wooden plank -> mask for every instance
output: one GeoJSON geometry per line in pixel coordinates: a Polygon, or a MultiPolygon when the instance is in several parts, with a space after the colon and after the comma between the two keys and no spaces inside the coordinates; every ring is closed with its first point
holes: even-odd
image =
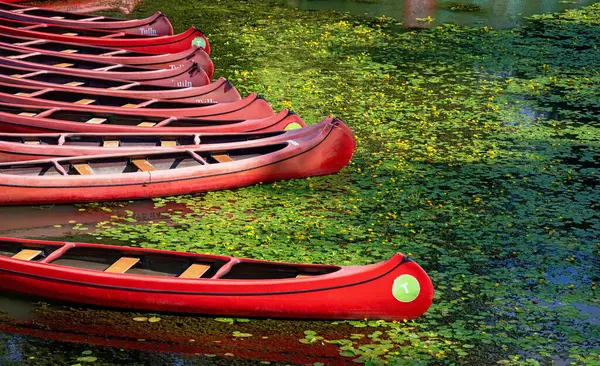
{"type": "Polygon", "coordinates": [[[19,92],[14,94],[14,95],[19,96],[23,96],[28,97],[31,95],[28,93],[19,92]]]}
{"type": "Polygon", "coordinates": [[[73,167],[80,175],[90,175],[94,174],[93,170],[88,164],[82,163],[84,164],[74,164],[73,167]]]}
{"type": "Polygon", "coordinates": [[[306,278],[313,277],[313,275],[307,274],[299,274],[294,278],[306,278]]]}
{"type": "Polygon", "coordinates": [[[67,53],[69,54],[76,53],[79,51],[76,49],[65,49],[60,51],[62,53],[67,53]]]}
{"type": "Polygon", "coordinates": [[[193,264],[184,271],[179,277],[180,278],[199,278],[203,276],[210,268],[212,266],[208,265],[200,264],[195,263],[197,264],[193,264]]]}
{"type": "Polygon", "coordinates": [[[64,85],[68,86],[72,86],[76,87],[77,86],[83,85],[86,83],[84,82],[77,81],[73,81],[71,82],[65,83],[64,85]]]}
{"type": "Polygon", "coordinates": [[[176,147],[177,145],[177,141],[169,140],[161,140],[161,147],[176,147]]]}
{"type": "Polygon", "coordinates": [[[88,99],[82,99],[73,103],[76,104],[84,104],[86,105],[91,104],[96,102],[96,100],[88,99]]]}
{"type": "Polygon", "coordinates": [[[232,162],[233,161],[231,157],[229,155],[225,154],[213,154],[212,157],[220,163],[232,162]]]}
{"type": "Polygon", "coordinates": [[[136,126],[145,127],[152,127],[156,125],[158,123],[150,122],[142,122],[136,126]]]}
{"type": "Polygon", "coordinates": [[[33,259],[42,253],[42,251],[40,250],[23,249],[18,253],[11,257],[14,259],[29,261],[33,259]]]}
{"type": "Polygon", "coordinates": [[[66,19],[64,17],[60,16],[54,16],[50,17],[53,19],[57,19],[61,20],[62,19],[66,19]]]}
{"type": "Polygon", "coordinates": [[[116,148],[120,146],[120,141],[118,140],[105,140],[103,143],[103,147],[108,148],[116,148]]]}
{"type": "Polygon", "coordinates": [[[141,171],[146,172],[151,171],[155,171],[156,169],[151,163],[144,159],[136,159],[131,162],[141,171]]]}
{"type": "Polygon", "coordinates": [[[114,263],[108,268],[104,272],[111,273],[125,273],[140,261],[140,258],[130,257],[122,257],[114,263]]]}
{"type": "Polygon", "coordinates": [[[137,104],[128,103],[123,105],[120,107],[129,108],[133,108],[137,106],[137,104]]]}
{"type": "Polygon", "coordinates": [[[66,32],[68,33],[64,33],[61,35],[72,36],[76,36],[79,34],[71,32],[66,32]]]}
{"type": "Polygon", "coordinates": [[[37,115],[36,113],[28,112],[22,112],[17,115],[24,116],[32,117],[37,115]]]}
{"type": "Polygon", "coordinates": [[[84,123],[93,124],[101,124],[107,121],[107,119],[103,118],[92,118],[87,121],[84,123]]]}
{"type": "Polygon", "coordinates": [[[9,76],[14,77],[18,78],[24,75],[22,74],[13,74],[9,76]]]}
{"type": "Polygon", "coordinates": [[[23,144],[30,145],[40,145],[41,142],[38,140],[28,140],[23,142],[25,143],[23,144]]]}
{"type": "Polygon", "coordinates": [[[69,63],[60,63],[52,65],[55,67],[66,68],[73,66],[75,64],[69,63]]]}

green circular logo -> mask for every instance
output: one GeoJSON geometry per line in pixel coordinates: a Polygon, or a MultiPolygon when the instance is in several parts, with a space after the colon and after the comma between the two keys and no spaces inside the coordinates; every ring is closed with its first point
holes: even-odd
{"type": "Polygon", "coordinates": [[[204,49],[206,47],[206,43],[205,39],[199,36],[197,37],[195,37],[192,41],[192,46],[198,46],[204,49]]]}
{"type": "Polygon", "coordinates": [[[416,299],[420,292],[420,284],[416,278],[407,274],[405,274],[400,276],[395,279],[393,284],[392,291],[393,296],[400,302],[410,302],[416,299]]]}

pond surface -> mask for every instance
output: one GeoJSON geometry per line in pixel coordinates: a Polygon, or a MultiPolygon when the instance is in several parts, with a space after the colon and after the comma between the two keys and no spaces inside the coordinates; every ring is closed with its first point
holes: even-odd
{"type": "Polygon", "coordinates": [[[379,17],[384,15],[403,22],[406,27],[427,27],[447,23],[472,26],[484,26],[496,28],[509,28],[524,24],[524,17],[536,14],[556,12],[591,4],[595,2],[591,0],[564,1],[556,0],[487,0],[461,1],[461,3],[478,5],[481,10],[473,12],[465,11],[455,11],[444,9],[441,5],[450,1],[423,0],[297,0],[288,0],[287,3],[300,9],[306,10],[331,9],[349,13],[359,16],[379,17]],[[425,21],[419,21],[416,19],[423,19],[432,18],[425,21]]]}
{"type": "Polygon", "coordinates": [[[0,294],[0,365],[84,364],[93,359],[95,365],[230,364],[348,364],[353,361],[397,364],[427,363],[434,357],[442,364],[594,364],[600,360],[600,297],[596,286],[600,279],[600,112],[597,101],[600,93],[598,38],[599,6],[559,16],[549,15],[524,28],[511,28],[524,22],[522,16],[592,3],[551,1],[480,1],[482,13],[461,13],[442,10],[432,2],[296,2],[291,5],[325,9],[309,12],[258,1],[203,4],[146,0],[131,17],[144,17],[159,9],[168,14],[179,33],[192,24],[201,25],[212,41],[218,73],[231,79],[243,95],[255,91],[264,94],[276,109],[292,108],[311,124],[330,113],[342,117],[359,137],[353,162],[337,175],[180,197],[121,203],[0,208],[0,235],[99,242],[297,262],[348,264],[364,264],[382,261],[398,251],[411,255],[430,274],[436,289],[435,303],[425,316],[409,322],[327,322],[234,319],[142,313],[42,302],[35,299],[0,294]],[[398,32],[387,20],[360,20],[365,12],[373,16],[390,15],[410,26],[431,28],[398,32]],[[446,21],[478,27],[432,26],[446,21]],[[155,323],[133,319],[159,317],[155,323]],[[353,13],[342,14],[326,10],[331,8],[353,13]],[[433,21],[409,22],[430,16],[433,21]],[[509,28],[497,32],[484,27],[509,28]]]}

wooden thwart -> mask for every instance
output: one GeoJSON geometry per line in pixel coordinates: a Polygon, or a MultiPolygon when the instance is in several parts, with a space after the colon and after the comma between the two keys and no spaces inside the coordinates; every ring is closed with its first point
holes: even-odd
{"type": "Polygon", "coordinates": [[[29,261],[33,259],[42,253],[42,251],[40,250],[23,249],[18,253],[11,257],[14,259],[29,261]]]}
{"type": "Polygon", "coordinates": [[[108,268],[104,272],[111,273],[125,273],[140,261],[140,258],[130,257],[122,257],[114,263],[108,268]]]}
{"type": "Polygon", "coordinates": [[[77,81],[73,81],[71,82],[65,83],[64,85],[68,86],[72,86],[76,87],[77,86],[83,85],[86,83],[84,82],[77,81]]]}
{"type": "Polygon", "coordinates": [[[146,172],[151,171],[155,171],[156,169],[151,163],[144,159],[136,159],[131,162],[141,171],[146,172]]]}
{"type": "Polygon", "coordinates": [[[299,274],[294,278],[307,278],[312,277],[315,275],[307,274],[299,274]]]}
{"type": "Polygon", "coordinates": [[[118,140],[105,140],[103,143],[103,147],[108,148],[116,148],[120,146],[120,141],[118,140]]]}
{"type": "Polygon", "coordinates": [[[94,174],[93,170],[89,165],[84,163],[85,164],[74,164],[73,167],[80,175],[89,175],[94,174]]]}
{"type": "Polygon", "coordinates": [[[55,67],[66,68],[73,66],[75,64],[69,63],[60,63],[52,65],[55,67]]]}
{"type": "Polygon", "coordinates": [[[120,107],[127,108],[133,108],[137,106],[137,104],[129,103],[123,105],[120,107]]]}
{"type": "Polygon", "coordinates": [[[107,119],[103,118],[92,118],[87,121],[86,122],[86,123],[91,124],[101,124],[107,121],[107,119]]]}
{"type": "Polygon", "coordinates": [[[76,104],[83,104],[87,105],[96,102],[96,100],[88,99],[82,99],[75,102],[73,103],[76,104]]]}
{"type": "Polygon", "coordinates": [[[211,267],[210,265],[198,264],[193,264],[185,270],[179,277],[180,278],[199,278],[203,276],[210,268],[211,267]]]}
{"type": "Polygon", "coordinates": [[[40,141],[38,140],[27,140],[23,142],[25,143],[23,144],[30,145],[40,145],[40,141]]]}
{"type": "Polygon", "coordinates": [[[233,160],[229,155],[225,154],[213,154],[212,157],[216,160],[221,163],[232,162],[233,160]]]}
{"type": "Polygon", "coordinates": [[[76,53],[79,51],[75,49],[65,49],[60,51],[62,53],[66,53],[70,54],[72,53],[76,53]]]}
{"type": "Polygon", "coordinates": [[[71,32],[66,32],[68,33],[64,33],[61,35],[72,36],[76,36],[79,34],[71,32]]]}
{"type": "Polygon", "coordinates": [[[22,112],[17,115],[24,116],[32,117],[36,115],[36,113],[28,112],[22,112]]]}
{"type": "Polygon", "coordinates": [[[167,140],[161,140],[161,147],[176,147],[177,145],[177,141],[167,140]]]}
{"type": "Polygon", "coordinates": [[[152,127],[156,125],[158,123],[151,122],[147,122],[145,121],[140,123],[136,126],[143,127],[152,127]]]}

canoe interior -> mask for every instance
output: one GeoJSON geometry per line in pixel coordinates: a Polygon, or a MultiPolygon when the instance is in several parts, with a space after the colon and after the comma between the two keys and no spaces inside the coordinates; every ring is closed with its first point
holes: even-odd
{"type": "Polygon", "coordinates": [[[149,56],[148,54],[126,50],[120,50],[108,48],[74,44],[68,44],[46,40],[35,40],[37,43],[32,43],[33,39],[24,38],[1,34],[0,37],[0,42],[12,45],[17,45],[23,43],[28,43],[25,47],[49,51],[64,52],[71,52],[76,49],[77,53],[91,55],[103,55],[107,53],[113,53],[118,50],[118,56],[133,57],[140,57],[149,56]]]}
{"type": "MultiPolygon", "coordinates": [[[[14,107],[0,102],[0,112],[32,117],[37,117],[39,114],[44,112],[43,117],[37,118],[46,118],[70,122],[125,126],[154,127],[165,127],[192,128],[206,126],[229,125],[243,122],[243,120],[219,120],[188,118],[182,118],[172,119],[161,117],[130,115],[96,112],[68,110],[53,110],[49,108],[19,107],[14,107]]],[[[121,101],[125,98],[120,98],[121,101]]]]}
{"type": "MultiPolygon", "coordinates": [[[[6,48],[0,48],[0,56],[3,57],[13,58],[19,56],[30,55],[26,57],[20,57],[21,60],[37,64],[61,67],[65,69],[73,68],[78,69],[93,70],[113,65],[110,63],[104,63],[92,61],[82,60],[76,58],[62,57],[40,54],[31,54],[26,51],[15,50],[6,48]]],[[[140,72],[140,68],[128,66],[122,66],[123,65],[117,67],[119,72],[140,72]]]]}
{"type": "MultiPolygon", "coordinates": [[[[78,104],[83,105],[93,105],[117,107],[132,107],[147,101],[146,99],[130,98],[117,96],[97,95],[87,95],[75,92],[57,91],[52,90],[37,95],[42,99],[52,101],[78,104]]],[[[30,93],[44,89],[25,89],[15,86],[0,85],[0,91],[4,93],[22,96],[26,96],[30,93]]],[[[175,108],[180,107],[183,105],[176,103],[162,102],[157,104],[162,104],[170,106],[170,108],[175,108]]],[[[197,104],[198,106],[202,106],[202,104],[197,104]]],[[[184,102],[183,106],[187,106],[184,102]]]]}
{"type": "Polygon", "coordinates": [[[115,135],[57,135],[47,136],[25,135],[0,135],[0,141],[33,145],[74,146],[124,148],[151,147],[168,147],[207,144],[222,144],[227,143],[251,141],[278,136],[285,133],[285,131],[275,131],[262,133],[198,135],[189,134],[187,135],[123,135],[119,136],[115,135]],[[113,142],[112,144],[107,144],[108,141],[113,142]]]}
{"type": "MultiPolygon", "coordinates": [[[[29,10],[21,11],[17,13],[22,14],[45,17],[53,17],[59,15],[65,19],[70,20],[80,20],[87,19],[91,17],[89,14],[85,14],[69,13],[50,10],[43,9],[39,8],[29,10]]],[[[14,6],[4,3],[0,3],[0,10],[5,10],[10,11],[18,9],[24,9],[26,8],[14,6]]],[[[99,22],[111,22],[116,20],[113,18],[94,19],[94,23],[99,22]]]]}
{"type": "Polygon", "coordinates": [[[98,157],[78,157],[56,161],[45,161],[26,163],[8,163],[0,166],[0,174],[27,176],[93,175],[112,174],[133,173],[143,171],[161,171],[216,164],[222,164],[249,159],[276,152],[286,147],[288,142],[278,144],[223,151],[200,151],[196,152],[186,151],[177,151],[142,156],[138,154],[134,156],[98,157]]]}
{"type": "Polygon", "coordinates": [[[164,86],[144,85],[132,85],[132,82],[94,78],[49,72],[34,75],[35,71],[4,66],[0,65],[0,75],[16,77],[24,79],[37,81],[54,84],[82,87],[88,87],[102,89],[120,88],[127,86],[126,90],[131,91],[160,91],[173,90],[173,88],[164,86]]]}
{"type": "Polygon", "coordinates": [[[38,244],[0,241],[0,257],[14,257],[25,251],[40,252],[32,258],[23,260],[47,263],[54,265],[96,271],[108,271],[114,273],[118,271],[108,270],[123,259],[130,260],[130,266],[126,267],[124,271],[119,273],[147,276],[224,279],[237,280],[258,280],[281,279],[318,276],[333,273],[341,269],[336,266],[312,266],[263,262],[241,261],[236,263],[233,258],[196,255],[192,256],[169,253],[160,253],[128,250],[128,248],[110,248],[83,246],[74,245],[65,249],[62,243],[50,244],[38,244]],[[192,266],[198,266],[203,269],[190,276],[192,266]],[[225,270],[219,271],[227,266],[225,270]]]}
{"type": "MultiPolygon", "coordinates": [[[[56,34],[65,34],[73,36],[94,37],[101,37],[106,36],[110,34],[115,34],[115,32],[77,28],[57,26],[47,26],[43,27],[38,27],[31,29],[37,32],[41,33],[56,34]]],[[[16,29],[26,27],[33,25],[32,23],[9,20],[10,19],[0,19],[0,25],[16,29]]],[[[140,38],[135,36],[120,35],[117,37],[110,37],[113,38],[120,38],[118,39],[127,38],[140,38]]]]}

